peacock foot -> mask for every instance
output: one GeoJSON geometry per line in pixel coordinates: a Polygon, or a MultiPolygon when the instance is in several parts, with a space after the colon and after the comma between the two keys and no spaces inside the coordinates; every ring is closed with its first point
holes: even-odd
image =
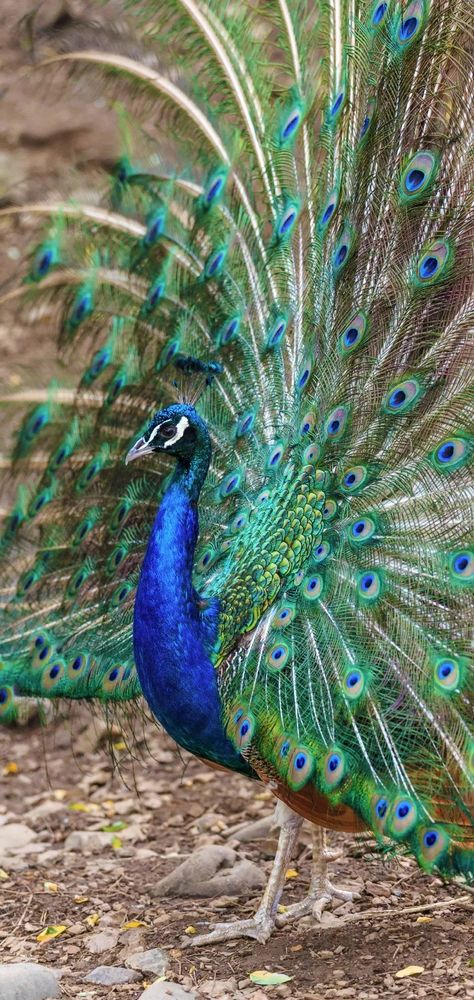
{"type": "Polygon", "coordinates": [[[232,922],[216,924],[209,932],[188,938],[181,942],[181,947],[198,946],[248,937],[252,938],[263,944],[269,939],[275,927],[275,918],[265,909],[259,908],[253,917],[232,922]]]}
{"type": "Polygon", "coordinates": [[[334,885],[327,876],[322,876],[313,882],[307,895],[304,899],[285,908],[283,912],[278,913],[275,922],[277,927],[281,927],[289,922],[297,920],[307,915],[312,915],[317,921],[321,923],[323,913],[332,903],[336,899],[348,902],[360,897],[360,892],[341,889],[334,885]]]}

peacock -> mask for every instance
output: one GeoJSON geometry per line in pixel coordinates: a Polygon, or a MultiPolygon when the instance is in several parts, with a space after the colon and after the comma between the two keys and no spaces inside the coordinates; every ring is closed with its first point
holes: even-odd
{"type": "Polygon", "coordinates": [[[97,5],[81,25],[63,21],[37,41],[47,43],[47,71],[96,72],[115,103],[124,139],[120,159],[86,199],[45,200],[15,210],[44,218],[45,230],[20,279],[2,297],[56,315],[60,349],[78,383],[42,386],[19,426],[6,472],[8,493],[16,491],[0,534],[1,586],[0,716],[11,722],[21,697],[94,699],[110,710],[141,696],[176,743],[213,766],[265,782],[279,802],[280,837],[274,866],[255,918],[219,925],[193,943],[249,936],[265,941],[274,928],[316,908],[332,890],[317,856],[308,899],[278,914],[282,884],[303,816],[318,829],[371,830],[383,850],[408,851],[427,872],[470,879],[474,875],[472,677],[470,638],[473,605],[472,358],[472,24],[464,0],[272,0],[227,4],[222,0],[126,0],[123,21],[105,28],[97,5]]]}

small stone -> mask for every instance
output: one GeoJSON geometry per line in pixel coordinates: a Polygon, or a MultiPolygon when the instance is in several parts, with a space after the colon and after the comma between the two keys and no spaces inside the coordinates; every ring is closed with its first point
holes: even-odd
{"type": "Polygon", "coordinates": [[[144,973],[151,973],[157,976],[163,976],[171,962],[168,955],[165,951],[155,948],[140,952],[135,952],[126,959],[125,964],[132,969],[138,970],[144,973]]]}
{"type": "Polygon", "coordinates": [[[113,834],[95,831],[73,831],[67,838],[64,845],[65,851],[69,851],[83,853],[99,853],[103,851],[104,847],[110,846],[113,838],[113,834]]]}
{"type": "Polygon", "coordinates": [[[104,931],[90,935],[85,941],[85,948],[92,954],[101,954],[104,952],[113,950],[117,944],[119,936],[119,930],[112,930],[104,931]]]}
{"type": "Polygon", "coordinates": [[[184,989],[181,985],[171,982],[157,981],[151,985],[140,994],[139,1000],[198,1000],[198,995],[195,991],[184,989]]]}
{"type": "Polygon", "coordinates": [[[36,838],[37,834],[23,823],[12,823],[4,825],[0,829],[0,852],[7,852],[20,849],[28,845],[36,838]]]}
{"type": "Polygon", "coordinates": [[[87,982],[105,986],[112,986],[140,981],[141,977],[140,973],[122,967],[108,966],[99,966],[93,970],[86,976],[84,981],[87,982]]]}
{"type": "Polygon", "coordinates": [[[27,962],[0,966],[0,997],[4,1000],[49,1000],[60,996],[58,981],[52,971],[43,966],[27,962]]]}

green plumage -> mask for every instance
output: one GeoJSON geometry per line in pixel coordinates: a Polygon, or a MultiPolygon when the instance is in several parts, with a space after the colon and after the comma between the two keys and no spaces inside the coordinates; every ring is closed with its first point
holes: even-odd
{"type": "MultiPolygon", "coordinates": [[[[76,394],[53,389],[21,423],[8,474],[22,486],[0,537],[2,585],[0,716],[12,720],[18,694],[115,700],[139,696],[132,649],[133,599],[152,519],[172,466],[164,456],[151,466],[124,468],[123,457],[154,411],[181,396],[194,401],[194,381],[175,371],[178,353],[218,362],[225,368],[197,404],[212,437],[213,461],[200,498],[200,534],[194,584],[203,602],[218,596],[221,609],[218,641],[213,652],[227,733],[261,776],[299,793],[312,782],[331,804],[345,803],[379,836],[406,844],[425,868],[472,875],[472,672],[467,625],[473,610],[472,360],[470,353],[472,246],[472,157],[468,156],[474,96],[470,79],[469,12],[462,0],[417,0],[402,8],[398,3],[265,3],[261,9],[190,0],[128,2],[134,39],[110,36],[99,52],[93,34],[59,40],[69,63],[99,67],[121,97],[133,94],[133,141],[97,201],[60,205],[33,257],[21,294],[57,302],[61,349],[84,359],[76,394]],[[163,130],[163,148],[147,135],[150,124],[163,130]]],[[[50,206],[34,205],[27,210],[49,215],[50,206]]]]}

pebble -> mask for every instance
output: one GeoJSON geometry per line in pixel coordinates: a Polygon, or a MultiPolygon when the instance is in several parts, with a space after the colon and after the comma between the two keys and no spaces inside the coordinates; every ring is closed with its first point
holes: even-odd
{"type": "Polygon", "coordinates": [[[106,986],[112,986],[140,981],[141,975],[137,972],[122,967],[110,966],[99,966],[90,972],[85,978],[85,982],[93,983],[106,986]]]}
{"type": "Polygon", "coordinates": [[[66,839],[64,846],[65,851],[84,853],[99,853],[103,851],[104,847],[110,846],[113,838],[113,834],[103,832],[87,831],[73,831],[66,839]]]}
{"type": "Polygon", "coordinates": [[[158,976],[163,976],[167,969],[170,963],[169,955],[164,951],[158,948],[155,948],[140,952],[135,952],[127,958],[125,964],[131,968],[146,973],[152,973],[158,976]]]}
{"type": "Polygon", "coordinates": [[[185,990],[181,985],[171,982],[161,982],[157,981],[144,990],[140,995],[138,1000],[198,1000],[198,994],[194,991],[185,990]]]}
{"type": "Polygon", "coordinates": [[[23,962],[0,966],[0,997],[4,1000],[49,1000],[60,996],[58,981],[52,971],[43,966],[27,962],[23,962]]]}
{"type": "Polygon", "coordinates": [[[115,948],[118,942],[119,934],[119,930],[111,930],[99,932],[91,935],[85,940],[85,948],[92,954],[102,954],[103,952],[110,951],[115,948]]]}
{"type": "Polygon", "coordinates": [[[37,834],[23,823],[12,823],[4,825],[0,828],[0,852],[20,849],[28,845],[36,838],[37,834]]]}

